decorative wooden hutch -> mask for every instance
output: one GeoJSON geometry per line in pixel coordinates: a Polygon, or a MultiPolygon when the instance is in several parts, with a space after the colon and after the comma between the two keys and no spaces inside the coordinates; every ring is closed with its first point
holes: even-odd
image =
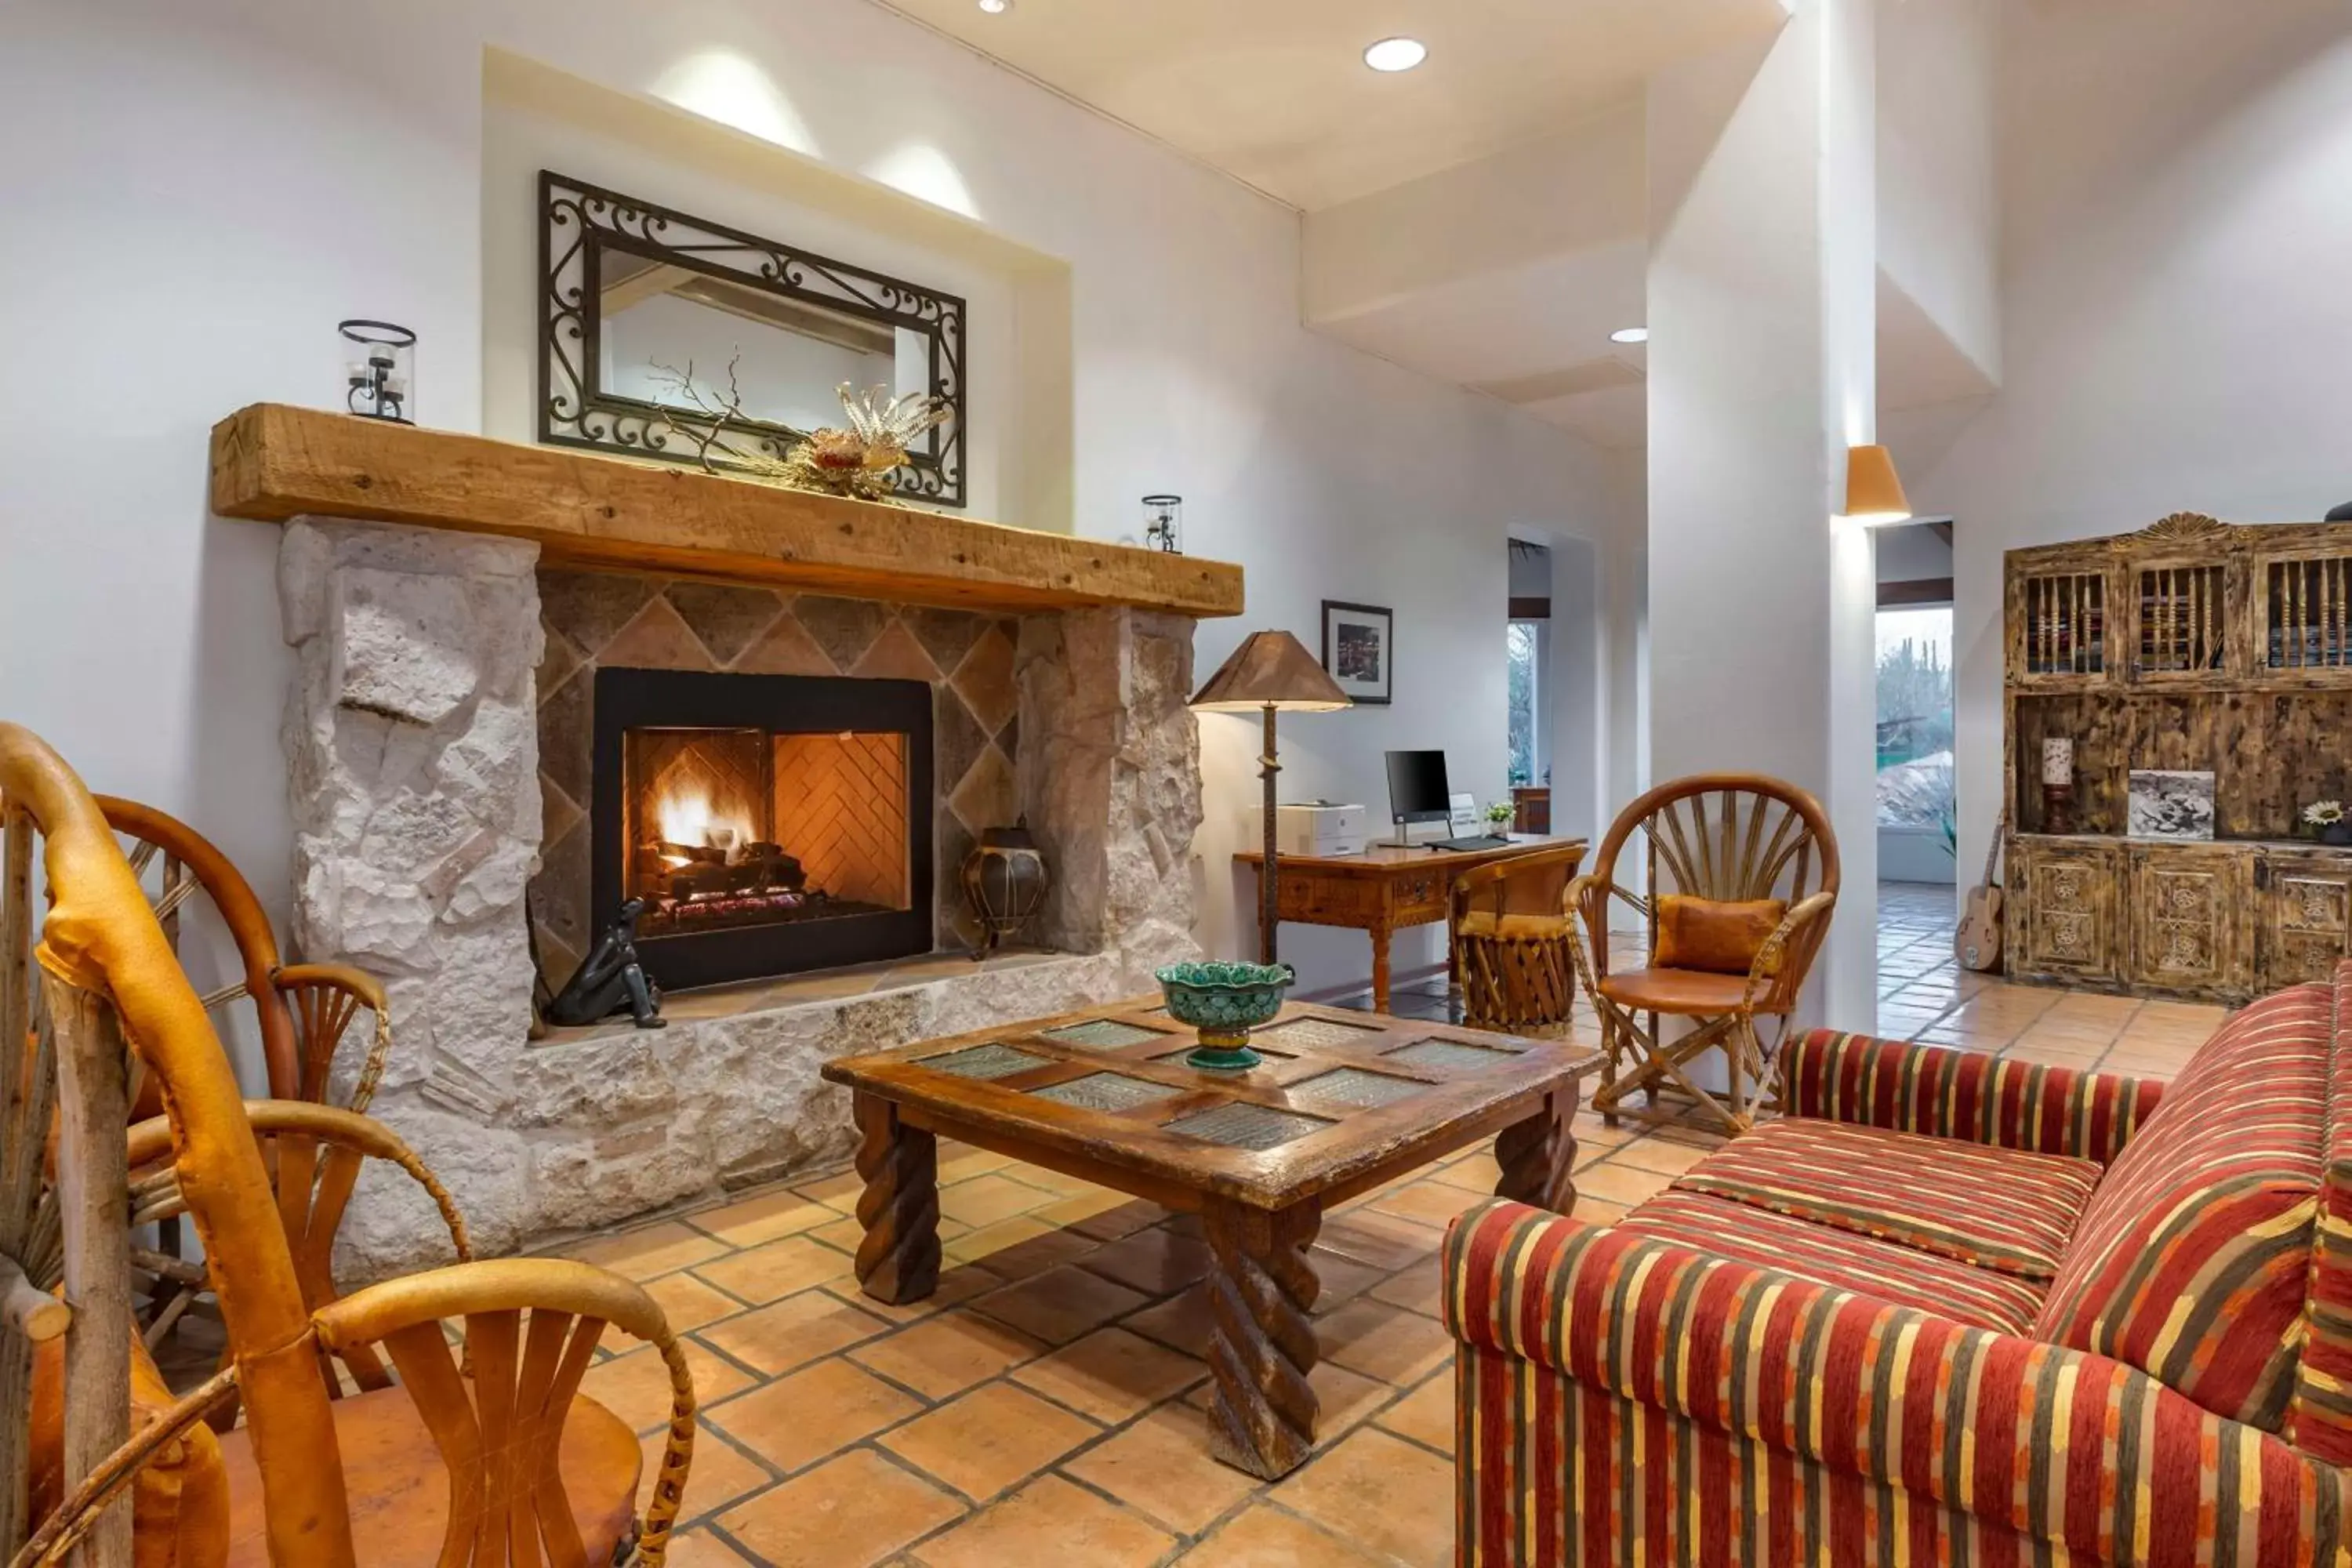
{"type": "Polygon", "coordinates": [[[2134,534],[2008,552],[2005,576],[2005,763],[2009,791],[2007,973],[2017,980],[2236,1003],[2285,984],[2324,977],[2352,948],[2352,848],[2326,847],[2305,835],[2302,806],[2352,795],[2352,524],[2242,526],[2180,513],[2134,534]],[[2212,772],[2215,839],[2202,843],[2127,837],[2127,778],[2134,768],[2212,772]],[[2044,738],[2074,742],[2073,830],[2048,832],[2042,773],[2044,738]]]}

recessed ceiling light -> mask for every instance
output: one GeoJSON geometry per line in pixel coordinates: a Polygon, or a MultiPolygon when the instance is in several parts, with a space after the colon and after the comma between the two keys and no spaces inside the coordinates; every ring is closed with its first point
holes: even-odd
{"type": "Polygon", "coordinates": [[[1645,325],[1615,330],[1609,336],[1612,342],[1622,344],[1641,344],[1648,342],[1649,332],[1645,325]]]}
{"type": "Polygon", "coordinates": [[[1401,37],[1384,39],[1371,45],[1363,52],[1366,64],[1375,70],[1392,73],[1409,70],[1421,65],[1427,58],[1427,47],[1418,40],[1401,37]]]}
{"type": "Polygon", "coordinates": [[[978,0],[979,8],[985,13],[992,15],[1002,15],[1013,9],[1013,0],[978,0]]]}

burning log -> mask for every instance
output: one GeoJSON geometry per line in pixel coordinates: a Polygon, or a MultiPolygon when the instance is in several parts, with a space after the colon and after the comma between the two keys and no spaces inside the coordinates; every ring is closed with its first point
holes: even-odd
{"type": "Polygon", "coordinates": [[[751,894],[771,891],[801,892],[806,886],[806,873],[801,862],[772,843],[754,843],[739,847],[732,858],[726,850],[662,841],[654,847],[667,869],[666,883],[670,899],[681,902],[717,896],[751,894]]]}

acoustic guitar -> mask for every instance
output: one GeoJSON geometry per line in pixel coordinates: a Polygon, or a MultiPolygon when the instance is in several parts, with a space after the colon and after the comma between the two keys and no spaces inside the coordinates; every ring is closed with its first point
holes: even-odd
{"type": "Polygon", "coordinates": [[[1956,934],[1956,955],[1960,967],[1975,972],[1990,972],[2000,968],[2002,944],[2003,888],[1994,880],[2005,828],[2005,810],[1996,820],[1982,881],[1969,892],[1956,934]]]}

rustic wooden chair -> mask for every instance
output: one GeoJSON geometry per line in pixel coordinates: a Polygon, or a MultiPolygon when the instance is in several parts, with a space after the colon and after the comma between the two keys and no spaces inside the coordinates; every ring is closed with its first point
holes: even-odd
{"type": "MultiPolygon", "coordinates": [[[[239,999],[250,1002],[260,1038],[268,1096],[247,1106],[261,1131],[264,1106],[331,1100],[339,1048],[362,1010],[373,1016],[373,1035],[350,1072],[345,1106],[364,1112],[377,1088],[391,1044],[390,1012],[383,986],[365,972],[342,964],[284,964],[266,913],[247,880],[216,847],[184,822],[156,808],[116,796],[94,797],[120,839],[171,947],[188,968],[184,918],[200,894],[235,943],[241,976],[199,996],[206,1011],[217,1018],[239,999]]],[[[265,1149],[299,1262],[312,1244],[329,1248],[350,1188],[334,1186],[367,1156],[399,1162],[407,1153],[375,1123],[302,1119],[283,1109],[268,1111],[265,1149]],[[314,1203],[309,1188],[319,1178],[330,1184],[314,1203]],[[318,1156],[322,1141],[331,1152],[323,1167],[318,1156]]],[[[152,1352],[190,1317],[216,1318],[202,1262],[184,1258],[168,1163],[156,1170],[151,1163],[168,1152],[168,1140],[134,1137],[133,1178],[135,1216],[157,1225],[156,1247],[133,1246],[134,1267],[142,1276],[144,1340],[152,1352]]],[[[163,1109],[155,1089],[133,1063],[133,1115],[154,1121],[163,1109]]],[[[314,1307],[332,1299],[331,1279],[314,1268],[304,1274],[305,1300],[314,1307]]],[[[436,1195],[457,1239],[459,1261],[467,1258],[462,1226],[443,1195],[436,1195]]],[[[215,1415],[216,1425],[234,1416],[231,1404],[215,1415]]]]}
{"type": "MultiPolygon", "coordinates": [[[[344,964],[284,964],[267,915],[248,882],[222,852],[188,825],[153,807],[114,796],[95,796],[109,824],[129,845],[127,854],[174,953],[183,949],[183,909],[196,893],[206,898],[236,946],[242,977],[201,995],[205,1011],[215,1014],[240,999],[249,999],[257,1018],[270,1099],[329,1102],[333,1068],[341,1041],[362,1010],[373,1016],[373,1037],[353,1068],[351,1089],[340,1103],[363,1112],[375,1092],[391,1044],[390,1013],[382,984],[362,970],[344,964]]],[[[141,1114],[153,1114],[161,1107],[142,1102],[141,1114]]]]}
{"type": "MultiPolygon", "coordinates": [[[[471,1260],[470,1239],[462,1217],[446,1190],[388,1125],[359,1112],[299,1100],[247,1100],[242,1107],[263,1152],[264,1165],[306,1306],[316,1311],[341,1296],[331,1266],[336,1233],[368,1159],[392,1163],[421,1186],[448,1229],[457,1262],[471,1260]]],[[[199,1303],[217,1317],[204,1264],[142,1245],[134,1237],[131,1251],[135,1281],[146,1285],[152,1304],[142,1312],[144,1349],[155,1353],[186,1313],[199,1303]]],[[[130,1226],[173,1224],[188,1211],[181,1190],[168,1117],[157,1117],[134,1125],[128,1137],[130,1226]]],[[[339,1360],[346,1375],[330,1380],[330,1396],[384,1387],[392,1381],[369,1346],[362,1345],[339,1360]]],[[[222,1430],[232,1425],[237,1404],[226,1395],[210,1418],[222,1430]]],[[[231,1357],[224,1346],[219,1363],[226,1367],[231,1357]]]]}
{"type": "Polygon", "coordinates": [[[1593,1106],[1613,1126],[1627,1097],[1643,1092],[1657,1120],[1662,1091],[1676,1092],[1738,1134],[1752,1125],[1803,986],[1830,924],[1839,886],[1839,857],[1832,830],[1818,801],[1791,784],[1759,774],[1697,775],[1664,784],[1635,800],[1611,826],[1591,872],[1577,879],[1567,893],[1580,927],[1573,941],[1577,967],[1601,1016],[1605,1058],[1593,1106]],[[1615,973],[1609,967],[1609,915],[1618,900],[1640,914],[1648,927],[1644,966],[1615,973]],[[1634,893],[1618,881],[1619,858],[1637,830],[1645,838],[1648,897],[1634,893]],[[1722,1051],[1727,1085],[1721,1098],[1695,1080],[1690,1068],[1703,1054],[1722,1051]],[[1662,1036],[1661,1018],[1689,1020],[1690,1031],[1670,1041],[1662,1036]],[[1773,1021],[1769,1040],[1759,1033],[1759,1017],[1773,1021]],[[1628,1058],[1635,1070],[1620,1079],[1628,1058]]]}
{"type": "Polygon", "coordinates": [[[1565,894],[1589,846],[1580,838],[1475,868],[1455,878],[1452,888],[1450,924],[1456,977],[1463,992],[1464,1021],[1470,1026],[1524,1033],[1555,1029],[1569,1023],[1574,993],[1571,917],[1565,894]]]}
{"type": "Polygon", "coordinates": [[[682,1349],[651,1297],[621,1277],[578,1262],[514,1258],[430,1269],[311,1307],[266,1161],[226,1054],[97,805],[52,752],[24,730],[0,723],[0,1553],[16,1568],[43,1568],[73,1556],[80,1568],[351,1568],[356,1521],[364,1521],[370,1563],[603,1568],[630,1545],[647,1568],[661,1568],[690,1462],[695,1394],[682,1349]],[[127,1209],[132,1142],[124,1136],[131,1053],[160,1085],[177,1190],[202,1243],[231,1346],[231,1364],[183,1398],[169,1396],[133,1331],[127,1209]],[[608,1323],[654,1345],[672,1384],[672,1422],[642,1527],[634,1521],[641,1452],[626,1425],[576,1390],[608,1323]],[[398,1382],[333,1402],[324,1357],[388,1356],[398,1382]],[[202,1418],[232,1394],[243,1399],[245,1425],[216,1437],[202,1418]],[[39,921],[33,872],[37,846],[46,872],[47,916],[39,921]],[[43,1152],[55,1118],[54,1181],[43,1152]]]}

